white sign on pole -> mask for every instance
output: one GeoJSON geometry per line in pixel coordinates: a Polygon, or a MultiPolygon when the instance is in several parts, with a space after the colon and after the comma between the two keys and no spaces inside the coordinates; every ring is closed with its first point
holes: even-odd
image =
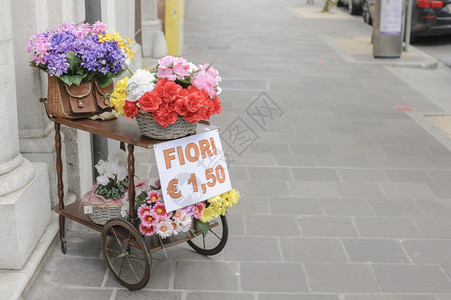
{"type": "Polygon", "coordinates": [[[166,209],[169,212],[199,202],[203,201],[220,194],[231,190],[231,183],[220,138],[217,130],[213,130],[208,132],[191,136],[154,145],[154,148],[161,186],[162,193],[166,209]]]}
{"type": "Polygon", "coordinates": [[[401,34],[402,12],[402,6],[403,0],[381,0],[381,12],[380,33],[383,34],[401,34]]]}

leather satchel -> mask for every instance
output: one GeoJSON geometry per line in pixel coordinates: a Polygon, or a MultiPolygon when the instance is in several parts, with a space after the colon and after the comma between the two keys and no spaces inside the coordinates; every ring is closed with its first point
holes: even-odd
{"type": "Polygon", "coordinates": [[[51,76],[48,76],[48,96],[45,102],[46,111],[49,116],[58,118],[73,119],[84,118],[99,114],[105,111],[110,111],[109,102],[109,96],[114,87],[113,83],[107,87],[103,88],[99,85],[97,81],[93,80],[87,83],[82,83],[78,86],[74,85],[69,86],[62,82],[51,76]]]}

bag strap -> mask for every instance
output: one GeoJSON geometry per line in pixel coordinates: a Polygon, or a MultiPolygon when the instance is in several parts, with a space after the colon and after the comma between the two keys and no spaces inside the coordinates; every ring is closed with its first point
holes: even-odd
{"type": "Polygon", "coordinates": [[[84,94],[73,95],[74,91],[71,91],[70,86],[69,86],[65,84],[64,85],[66,91],[71,97],[76,98],[83,98],[88,96],[91,92],[91,86],[90,84],[86,84],[84,85],[89,87],[89,90],[84,94]]]}

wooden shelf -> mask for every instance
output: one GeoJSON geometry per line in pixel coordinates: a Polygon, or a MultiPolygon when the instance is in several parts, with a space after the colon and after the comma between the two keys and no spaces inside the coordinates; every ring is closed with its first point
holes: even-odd
{"type": "MultiPolygon", "coordinates": [[[[136,120],[131,119],[120,115],[118,119],[105,121],[85,119],[71,120],[60,118],[51,118],[52,121],[71,127],[116,140],[129,144],[146,148],[151,148],[156,144],[164,142],[166,140],[157,140],[145,137],[140,134],[136,120]]],[[[205,132],[210,125],[207,121],[198,122],[197,133],[205,132]]]]}
{"type": "MultiPolygon", "coordinates": [[[[72,220],[82,224],[97,231],[102,232],[104,226],[93,223],[86,215],[85,216],[81,211],[82,208],[79,200],[66,206],[63,210],[57,209],[56,210],[57,213],[66,217],[72,220]]],[[[173,246],[187,241],[198,235],[202,234],[202,230],[200,228],[196,228],[195,232],[190,233],[190,235],[182,232],[175,236],[172,236],[168,238],[162,239],[163,244],[165,248],[173,246]]],[[[153,252],[163,249],[162,248],[160,241],[156,235],[149,237],[145,237],[145,243],[148,249],[153,252]]],[[[216,227],[218,224],[215,222],[211,222],[210,228],[216,227]]]]}

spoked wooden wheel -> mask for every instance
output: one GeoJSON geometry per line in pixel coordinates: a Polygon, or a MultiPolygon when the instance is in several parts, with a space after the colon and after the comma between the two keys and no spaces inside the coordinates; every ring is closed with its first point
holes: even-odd
{"type": "Polygon", "coordinates": [[[143,288],[148,282],[150,277],[151,261],[151,255],[147,249],[141,236],[136,228],[132,224],[125,220],[120,218],[116,218],[108,221],[103,228],[102,237],[102,252],[110,270],[120,284],[131,290],[135,290],[143,288]]]}
{"type": "MultiPolygon", "coordinates": [[[[228,227],[225,215],[219,217],[210,222],[210,228],[206,236],[202,234],[195,237],[188,241],[188,244],[197,252],[204,255],[214,255],[220,252],[224,247],[227,241],[228,235],[228,227]]],[[[195,225],[195,231],[199,230],[198,225],[195,225]]]]}

